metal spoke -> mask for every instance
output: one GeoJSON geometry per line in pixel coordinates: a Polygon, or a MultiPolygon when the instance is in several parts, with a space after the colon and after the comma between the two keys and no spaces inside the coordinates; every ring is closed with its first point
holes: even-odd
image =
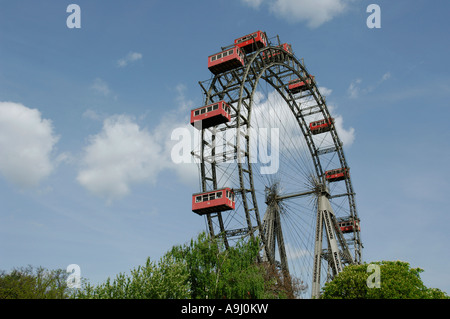
{"type": "Polygon", "coordinates": [[[343,147],[333,122],[328,129],[315,134],[311,132],[309,123],[323,119],[332,119],[324,98],[319,91],[315,79],[307,70],[302,60],[280,47],[280,43],[269,44],[246,54],[244,66],[216,74],[208,80],[199,83],[204,95],[204,106],[224,99],[231,107],[231,121],[202,130],[200,147],[192,151],[193,157],[199,159],[201,186],[203,192],[223,187],[232,187],[236,195],[236,210],[206,214],[206,222],[210,236],[221,236],[227,246],[240,239],[257,237],[261,240],[262,259],[278,266],[287,275],[294,274],[310,282],[312,296],[317,298],[324,280],[332,278],[348,264],[361,262],[362,245],[359,228],[355,228],[351,233],[341,231],[339,225],[341,219],[359,220],[354,199],[355,194],[349,174],[343,180],[332,183],[326,180],[325,171],[337,168],[349,168],[344,154],[343,147]],[[266,146],[271,149],[279,147],[279,170],[272,174],[261,174],[262,164],[253,157],[252,139],[264,128],[281,130],[279,142],[268,141],[266,146]],[[289,90],[289,80],[299,79],[305,83],[303,89],[295,92],[289,90]],[[328,276],[320,275],[327,269],[332,270],[328,276]],[[298,260],[300,264],[294,265],[293,260],[298,260]]]}

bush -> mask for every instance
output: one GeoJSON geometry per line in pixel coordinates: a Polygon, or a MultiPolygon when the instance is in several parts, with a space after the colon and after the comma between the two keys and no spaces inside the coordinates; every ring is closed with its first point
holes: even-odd
{"type": "Polygon", "coordinates": [[[325,284],[321,297],[323,299],[443,299],[447,299],[448,295],[438,289],[428,288],[424,285],[420,277],[423,270],[419,268],[410,268],[409,263],[400,261],[383,261],[371,263],[380,266],[380,288],[369,288],[367,284],[367,279],[371,274],[367,272],[368,264],[356,265],[349,265],[330,282],[325,284]]]}
{"type": "Polygon", "coordinates": [[[69,274],[64,269],[48,270],[42,267],[39,267],[35,269],[31,266],[13,269],[9,274],[2,270],[0,273],[0,299],[62,299],[70,297],[70,290],[67,286],[66,280],[69,274]]]}
{"type": "Polygon", "coordinates": [[[284,279],[277,269],[257,262],[260,246],[257,241],[240,242],[226,250],[220,240],[210,240],[205,233],[201,233],[196,240],[192,240],[187,244],[175,246],[162,257],[158,263],[151,262],[148,258],[146,265],[132,270],[129,275],[120,274],[112,281],[108,278],[106,282],[97,286],[86,284],[75,296],[76,298],[121,299],[139,299],[198,298],[202,299],[235,298],[286,298],[293,297],[295,293],[290,282],[290,278],[284,279]]]}

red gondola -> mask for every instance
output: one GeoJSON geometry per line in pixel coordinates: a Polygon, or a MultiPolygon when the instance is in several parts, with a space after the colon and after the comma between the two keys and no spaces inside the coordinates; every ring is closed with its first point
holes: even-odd
{"type": "Polygon", "coordinates": [[[208,105],[195,109],[191,110],[191,118],[190,122],[192,126],[197,127],[200,129],[206,128],[224,123],[230,121],[231,115],[230,117],[231,110],[230,106],[224,101],[219,101],[219,102],[208,105]]]}
{"type": "Polygon", "coordinates": [[[244,66],[244,55],[239,47],[234,47],[208,57],[208,68],[212,73],[216,75],[236,68],[244,66]]]}
{"type": "Polygon", "coordinates": [[[350,219],[338,221],[338,225],[340,229],[343,233],[349,233],[354,231],[354,229],[357,229],[359,231],[360,231],[360,227],[359,220],[355,220],[351,218],[350,219]]]}
{"type": "Polygon", "coordinates": [[[310,123],[310,130],[313,135],[314,135],[330,131],[331,129],[332,124],[334,123],[334,119],[332,118],[327,118],[329,119],[324,119],[316,121],[310,123]]]}
{"type": "Polygon", "coordinates": [[[310,76],[312,77],[310,78],[305,81],[301,81],[300,79],[296,79],[291,81],[289,81],[288,87],[288,91],[293,94],[299,93],[302,90],[306,88],[305,82],[310,85],[312,81],[313,79],[314,81],[314,76],[310,76]]]}
{"type": "Polygon", "coordinates": [[[268,43],[267,38],[265,33],[261,31],[258,31],[253,33],[239,38],[234,41],[235,46],[239,47],[246,53],[250,53],[259,49],[263,47],[266,47],[268,43]]]}
{"type": "Polygon", "coordinates": [[[284,52],[291,53],[292,55],[292,48],[290,44],[286,43],[285,43],[278,46],[277,47],[277,48],[281,48],[283,50],[274,50],[270,49],[263,52],[262,58],[265,59],[272,59],[278,56],[280,56],[281,59],[285,59],[284,52]]]}
{"type": "Polygon", "coordinates": [[[235,210],[235,198],[233,190],[229,188],[224,188],[216,190],[203,193],[199,193],[193,194],[192,199],[192,211],[200,215],[208,214],[208,213],[224,211],[231,210],[235,210]]]}
{"type": "Polygon", "coordinates": [[[347,168],[340,168],[331,170],[325,172],[325,177],[327,181],[331,182],[340,181],[346,179],[349,175],[349,169],[347,168]]]}

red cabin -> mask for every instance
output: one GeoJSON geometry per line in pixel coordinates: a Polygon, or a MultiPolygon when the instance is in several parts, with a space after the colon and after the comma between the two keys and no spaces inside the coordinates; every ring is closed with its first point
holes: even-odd
{"type": "Polygon", "coordinates": [[[346,179],[349,175],[349,169],[347,168],[337,168],[339,169],[330,170],[325,172],[325,177],[327,181],[331,182],[340,181],[346,179]]]}
{"type": "Polygon", "coordinates": [[[267,38],[265,32],[259,31],[253,33],[239,38],[234,41],[235,46],[239,47],[246,53],[250,53],[255,51],[261,48],[266,47],[268,43],[267,38]]]}
{"type": "Polygon", "coordinates": [[[360,227],[359,220],[355,220],[351,218],[350,219],[338,221],[338,225],[342,233],[350,233],[354,231],[356,228],[359,232],[360,231],[360,227]]]}
{"type": "Polygon", "coordinates": [[[235,198],[233,190],[229,188],[224,188],[216,190],[203,193],[199,193],[193,194],[192,199],[192,211],[200,215],[216,212],[231,210],[235,210],[235,198]]]}
{"type": "Polygon", "coordinates": [[[334,123],[334,119],[332,118],[327,118],[329,119],[324,119],[316,121],[310,123],[310,130],[313,135],[314,135],[330,131],[331,129],[332,124],[334,123]]]}
{"type": "Polygon", "coordinates": [[[288,87],[288,91],[293,94],[299,93],[302,90],[306,88],[305,82],[310,85],[312,81],[313,79],[314,81],[314,76],[310,76],[312,77],[310,78],[305,81],[301,81],[300,79],[296,79],[291,81],[289,81],[288,87]]]}
{"type": "Polygon", "coordinates": [[[224,101],[220,101],[215,103],[191,110],[191,120],[190,122],[192,126],[197,127],[201,129],[207,128],[221,124],[230,121],[231,115],[230,117],[231,110],[230,106],[224,101]],[[202,126],[198,126],[199,123],[202,126]],[[201,123],[197,122],[201,121],[201,123]]]}
{"type": "Polygon", "coordinates": [[[244,66],[244,55],[239,47],[235,47],[215,54],[208,57],[208,68],[212,73],[216,75],[236,68],[244,66]]]}
{"type": "Polygon", "coordinates": [[[274,58],[278,56],[282,59],[286,58],[285,57],[283,51],[287,52],[292,54],[292,48],[290,44],[286,43],[285,43],[276,47],[276,48],[280,48],[283,50],[273,50],[271,49],[263,52],[262,58],[265,59],[269,59],[274,58]]]}

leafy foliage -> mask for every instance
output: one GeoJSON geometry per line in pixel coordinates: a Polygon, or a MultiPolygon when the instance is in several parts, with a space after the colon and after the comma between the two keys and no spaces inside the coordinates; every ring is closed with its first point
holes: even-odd
{"type": "Polygon", "coordinates": [[[76,298],[117,298],[122,299],[131,298],[135,299],[146,298],[198,298],[202,299],[233,298],[286,298],[293,297],[295,293],[290,285],[277,270],[256,262],[259,251],[259,245],[257,241],[241,242],[232,247],[225,249],[223,244],[217,240],[210,240],[205,233],[201,233],[196,240],[192,240],[187,244],[175,246],[163,256],[158,263],[151,262],[148,258],[146,265],[132,270],[130,275],[120,274],[112,281],[108,278],[106,282],[97,286],[85,285],[83,289],[77,293],[76,298]]]}
{"type": "Polygon", "coordinates": [[[35,269],[31,266],[13,269],[9,274],[4,271],[0,272],[0,299],[62,299],[70,297],[70,289],[68,289],[66,281],[68,274],[65,270],[61,269],[53,270],[48,270],[42,267],[39,267],[35,269]]]}
{"type": "Polygon", "coordinates": [[[170,254],[178,259],[186,261],[191,287],[191,297],[204,299],[209,298],[241,298],[252,297],[259,298],[263,297],[264,287],[264,281],[262,269],[255,264],[256,258],[258,251],[258,247],[257,243],[251,241],[247,244],[239,243],[234,247],[225,250],[222,244],[217,241],[210,241],[205,233],[201,233],[196,241],[191,240],[190,244],[173,247],[170,254]]]}
{"type": "Polygon", "coordinates": [[[189,298],[189,284],[188,286],[186,267],[183,263],[176,260],[169,255],[165,255],[160,259],[158,263],[152,262],[148,257],[145,266],[139,266],[131,271],[130,276],[120,272],[112,282],[109,277],[105,283],[95,286],[85,283],[83,289],[77,292],[74,297],[80,299],[166,299],[189,298]]]}
{"type": "Polygon", "coordinates": [[[330,282],[325,285],[321,297],[323,299],[437,299],[448,298],[446,293],[434,288],[427,288],[423,283],[419,275],[424,271],[419,268],[410,268],[409,263],[400,261],[384,261],[371,263],[380,266],[380,288],[369,288],[367,284],[367,280],[370,275],[367,271],[368,264],[354,265],[348,266],[330,282]]]}

